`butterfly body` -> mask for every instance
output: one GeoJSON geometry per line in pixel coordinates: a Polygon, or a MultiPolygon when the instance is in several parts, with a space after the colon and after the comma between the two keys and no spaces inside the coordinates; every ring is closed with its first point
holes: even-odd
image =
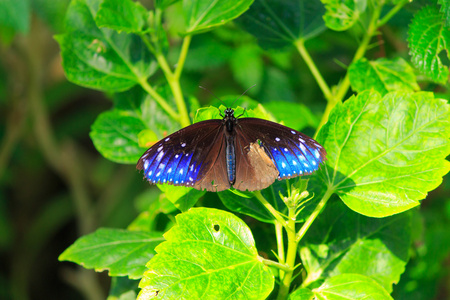
{"type": "Polygon", "coordinates": [[[222,120],[214,119],[199,122],[182,129],[161,140],[144,153],[137,164],[138,170],[144,170],[146,179],[153,183],[165,183],[196,188],[200,190],[221,191],[233,187],[238,190],[249,191],[258,190],[268,187],[277,179],[283,179],[309,174],[318,169],[319,165],[325,158],[326,153],[322,146],[312,139],[297,131],[279,124],[261,119],[234,117],[234,109],[228,108],[224,111],[224,116],[222,120]]]}

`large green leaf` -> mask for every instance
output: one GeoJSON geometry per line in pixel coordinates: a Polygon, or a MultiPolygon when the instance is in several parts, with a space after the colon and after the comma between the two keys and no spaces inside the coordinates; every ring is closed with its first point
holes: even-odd
{"type": "Polygon", "coordinates": [[[326,26],[331,29],[337,31],[341,31],[346,30],[352,27],[356,22],[359,18],[361,13],[365,11],[367,5],[366,0],[321,0],[325,5],[326,9],[326,13],[323,18],[324,18],[326,26]]]}
{"type": "Polygon", "coordinates": [[[445,100],[435,99],[432,93],[391,92],[382,97],[375,91],[364,91],[356,97],[353,96],[343,104],[338,104],[330,114],[328,122],[320,131],[317,139],[327,151],[326,167],[315,173],[322,177],[328,188],[336,192],[351,209],[368,216],[383,217],[402,212],[418,205],[420,200],[424,199],[429,191],[435,188],[442,182],[442,178],[450,169],[450,163],[445,159],[450,153],[450,106],[445,100]]]}
{"type": "Polygon", "coordinates": [[[131,0],[103,0],[95,17],[95,21],[98,27],[107,27],[118,31],[132,32],[136,33],[141,32],[146,23],[148,16],[147,10],[138,2],[135,2],[131,0]]]}
{"type": "Polygon", "coordinates": [[[223,25],[227,22],[236,18],[246,11],[250,6],[254,0],[229,0],[225,1],[213,0],[204,0],[200,1],[184,0],[183,3],[183,9],[186,25],[186,33],[191,34],[207,31],[217,26],[223,25]]]}
{"type": "Polygon", "coordinates": [[[105,28],[99,29],[94,21],[99,6],[100,0],[73,0],[69,6],[66,17],[66,33],[55,37],[60,44],[63,61],[63,68],[68,79],[77,84],[91,88],[105,91],[114,92],[126,90],[137,84],[141,80],[145,80],[156,71],[157,63],[140,38],[136,35],[124,33],[120,34],[111,29],[105,28]]]}
{"type": "Polygon", "coordinates": [[[101,113],[92,126],[90,136],[97,150],[106,158],[119,163],[136,163],[142,154],[145,152],[146,148],[140,147],[138,141],[138,134],[143,130],[147,128],[139,117],[131,115],[127,111],[113,110],[101,113]]]}
{"type": "Polygon", "coordinates": [[[318,0],[311,0],[307,1],[297,0],[288,0],[284,1],[272,0],[256,0],[247,12],[237,19],[237,22],[246,30],[256,37],[260,46],[265,49],[278,48],[284,48],[289,46],[299,39],[307,40],[320,34],[325,28],[322,16],[325,11],[323,4],[318,0]]]}
{"type": "Polygon", "coordinates": [[[145,272],[140,284],[141,290],[138,299],[148,299],[157,295],[161,299],[223,299],[229,297],[236,299],[265,299],[273,289],[274,279],[270,269],[261,262],[250,230],[244,222],[230,213],[214,209],[204,208],[192,208],[187,212],[176,216],[177,225],[164,235],[167,241],[159,245],[156,249],[157,254],[148,264],[149,270],[145,272]]]}
{"type": "Polygon", "coordinates": [[[413,68],[404,60],[402,58],[398,58],[391,60],[384,58],[382,58],[371,62],[364,58],[363,58],[351,64],[348,71],[351,84],[354,90],[360,92],[364,90],[372,88],[384,96],[388,92],[400,90],[417,91],[420,89],[417,83],[413,68]]]}
{"type": "Polygon", "coordinates": [[[385,218],[368,218],[349,209],[340,201],[335,201],[329,204],[307,233],[302,241],[301,255],[302,261],[308,274],[303,283],[304,287],[318,280],[325,279],[339,274],[350,273],[356,273],[373,278],[388,291],[392,292],[392,285],[397,284],[408,260],[411,241],[411,213],[404,213],[385,218]],[[383,268],[383,272],[378,271],[383,268]]]}
{"type": "Polygon", "coordinates": [[[190,208],[195,205],[199,198],[201,198],[207,191],[201,191],[196,189],[180,186],[175,186],[167,184],[157,184],[158,188],[163,192],[165,197],[178,208],[182,212],[186,211],[190,208]]]}
{"type": "Polygon", "coordinates": [[[443,15],[444,13],[445,19],[445,23],[448,28],[450,25],[450,1],[448,0],[438,0],[438,2],[441,6],[441,8],[440,10],[443,15]]]}
{"type": "Polygon", "coordinates": [[[449,72],[449,66],[444,65],[439,55],[444,51],[448,53],[450,46],[450,29],[445,26],[444,18],[436,6],[427,6],[416,14],[410,26],[408,40],[413,64],[425,74],[437,82],[442,83],[447,83],[449,72]]]}
{"type": "MultiPolygon", "coordinates": [[[[319,287],[311,291],[315,297],[314,299],[325,300],[341,300],[345,299],[360,300],[388,300],[392,299],[388,292],[375,281],[368,277],[357,274],[342,274],[328,279],[319,287]]],[[[307,300],[312,299],[311,294],[306,290],[308,289],[300,288],[290,295],[290,300],[307,300]]]]}
{"type": "Polygon", "coordinates": [[[133,279],[141,278],[145,270],[145,265],[155,254],[154,248],[164,240],[161,233],[131,231],[116,229],[101,228],[95,232],[87,235],[80,238],[60,255],[59,260],[75,262],[86,268],[93,268],[97,271],[109,270],[109,276],[127,276],[133,279]]]}

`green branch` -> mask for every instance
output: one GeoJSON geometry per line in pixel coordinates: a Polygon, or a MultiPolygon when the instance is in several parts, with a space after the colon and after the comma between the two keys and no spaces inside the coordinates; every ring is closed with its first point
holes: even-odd
{"type": "Polygon", "coordinates": [[[286,221],[278,211],[263,197],[260,191],[256,191],[252,193],[255,195],[255,196],[263,205],[274,217],[282,226],[286,226],[287,222],[286,221]]]}

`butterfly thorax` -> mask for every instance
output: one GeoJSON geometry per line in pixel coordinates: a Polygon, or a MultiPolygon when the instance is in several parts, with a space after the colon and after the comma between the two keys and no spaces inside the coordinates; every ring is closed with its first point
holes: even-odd
{"type": "Polygon", "coordinates": [[[233,132],[236,121],[236,119],[234,116],[234,110],[230,108],[228,108],[224,111],[225,115],[223,119],[226,129],[229,134],[232,134],[233,132]]]}

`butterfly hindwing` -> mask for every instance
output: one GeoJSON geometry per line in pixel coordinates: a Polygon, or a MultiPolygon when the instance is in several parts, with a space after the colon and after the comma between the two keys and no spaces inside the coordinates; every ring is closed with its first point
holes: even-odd
{"type": "Polygon", "coordinates": [[[272,160],[279,173],[279,179],[289,178],[298,176],[310,174],[318,169],[320,163],[325,160],[326,152],[324,148],[311,138],[297,131],[282,125],[262,119],[252,118],[242,118],[237,120],[236,131],[244,132],[246,136],[251,136],[254,142],[258,140],[272,160]]]}
{"type": "Polygon", "coordinates": [[[153,183],[167,183],[175,185],[194,186],[213,165],[216,158],[214,148],[218,145],[217,140],[221,138],[222,120],[214,120],[216,119],[199,122],[178,131],[161,140],[146,151],[139,160],[137,165],[137,169],[144,170],[144,174],[147,180],[153,183]]]}

